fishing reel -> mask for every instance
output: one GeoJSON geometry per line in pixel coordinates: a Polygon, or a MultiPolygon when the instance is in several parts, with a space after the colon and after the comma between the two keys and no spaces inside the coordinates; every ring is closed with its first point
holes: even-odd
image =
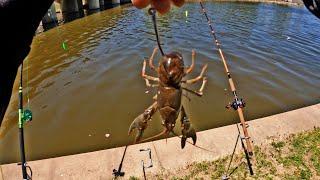
{"type": "Polygon", "coordinates": [[[119,171],[115,169],[113,169],[113,173],[112,174],[116,177],[122,177],[126,174],[123,172],[119,171]]]}
{"type": "Polygon", "coordinates": [[[229,103],[226,107],[227,109],[234,108],[232,109],[237,110],[239,108],[243,108],[247,105],[246,104],[242,98],[240,99],[236,99],[231,103],[229,103]]]}
{"type": "Polygon", "coordinates": [[[33,174],[33,172],[30,166],[27,165],[27,163],[23,164],[20,162],[16,165],[21,166],[27,167],[25,168],[29,170],[29,173],[27,172],[26,171],[27,175],[26,173],[27,178],[22,180],[32,180],[33,174]]]}
{"type": "Polygon", "coordinates": [[[23,111],[22,118],[23,123],[30,122],[31,122],[33,117],[32,112],[31,110],[27,109],[26,109],[23,111]]]}

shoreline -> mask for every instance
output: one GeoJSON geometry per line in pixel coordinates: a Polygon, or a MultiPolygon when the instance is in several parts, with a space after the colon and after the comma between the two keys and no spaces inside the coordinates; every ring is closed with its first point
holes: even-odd
{"type": "MultiPolygon", "coordinates": [[[[299,7],[303,7],[303,1],[301,0],[288,0],[288,1],[282,0],[203,0],[203,2],[218,2],[225,3],[223,2],[242,3],[259,3],[274,4],[288,6],[299,7]],[[289,1],[292,1],[293,2],[289,2],[289,1]]],[[[51,29],[65,24],[64,21],[62,14],[62,12],[59,4],[55,2],[56,13],[57,17],[57,22],[51,23],[49,23],[45,26],[48,26],[46,30],[43,25],[42,20],[40,23],[36,31],[36,35],[43,33],[51,29]]],[[[187,0],[184,2],[189,3],[196,3],[200,1],[196,0],[187,0]]],[[[111,9],[117,7],[117,6],[113,7],[112,7],[97,11],[98,12],[99,12],[111,9]]],[[[118,5],[121,6],[132,5],[132,3],[126,3],[128,4],[118,5]]],[[[89,15],[85,15],[82,17],[81,17],[75,19],[79,19],[83,18],[89,15]]],[[[84,10],[88,11],[87,9],[83,9],[84,12],[84,10]]]]}
{"type": "MultiPolygon", "coordinates": [[[[198,132],[198,140],[197,145],[210,150],[210,152],[187,144],[183,151],[180,147],[180,139],[177,137],[173,137],[166,140],[161,140],[129,146],[124,160],[122,170],[126,173],[124,178],[127,179],[132,176],[137,177],[142,177],[141,160],[148,162],[148,157],[146,152],[141,152],[138,150],[150,148],[152,152],[153,167],[147,170],[148,175],[157,174],[164,171],[174,171],[185,167],[195,162],[212,161],[231,154],[237,134],[237,129],[234,124],[214,129],[198,132]]],[[[56,178],[63,179],[79,179],[85,177],[89,179],[112,179],[112,169],[118,169],[125,147],[109,149],[99,151],[60,157],[27,162],[34,170],[34,179],[56,178]]],[[[308,131],[320,126],[320,102],[318,104],[283,113],[278,114],[254,120],[247,122],[250,126],[249,133],[253,141],[255,146],[261,146],[268,143],[274,138],[282,138],[292,134],[308,131]]],[[[15,164],[11,164],[1,165],[0,176],[7,180],[21,178],[21,169],[15,164]]],[[[238,144],[237,153],[241,150],[240,144],[238,144]]]]}

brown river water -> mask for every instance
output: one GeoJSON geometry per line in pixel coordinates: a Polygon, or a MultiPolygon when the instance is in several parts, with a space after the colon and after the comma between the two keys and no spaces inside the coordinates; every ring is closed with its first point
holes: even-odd
{"type": "MultiPolygon", "coordinates": [[[[37,35],[32,43],[32,50],[25,62],[24,77],[24,90],[26,103],[29,96],[29,105],[34,115],[33,122],[25,124],[25,141],[27,160],[33,160],[86,152],[122,146],[132,141],[134,137],[128,137],[127,132],[131,121],[153,102],[152,97],[156,91],[146,87],[140,75],[143,59],[149,57],[156,44],[152,22],[146,11],[137,10],[131,6],[121,6],[79,19],[37,35]],[[61,48],[63,40],[68,45],[67,51],[61,48]],[[111,134],[107,139],[106,134],[111,134]]],[[[313,16],[304,8],[258,3],[208,3],[206,4],[229,63],[239,94],[246,101],[245,116],[249,120],[290,110],[320,102],[320,21],[313,16]]],[[[208,62],[208,85],[202,98],[190,95],[191,101],[183,98],[183,103],[192,122],[198,131],[214,128],[239,122],[236,112],[225,110],[225,105],[233,99],[230,93],[225,91],[229,86],[223,67],[211,38],[207,24],[197,3],[190,3],[179,9],[174,9],[170,14],[160,17],[158,24],[164,51],[178,51],[182,53],[187,65],[191,63],[191,50],[196,49],[196,68],[190,77],[197,76],[202,66],[208,62]],[[184,14],[188,10],[188,17],[184,14]]],[[[16,81],[10,105],[0,132],[0,164],[19,161],[19,151],[17,118],[17,89],[18,81],[16,81]]],[[[158,112],[143,137],[155,135],[162,130],[158,112]]],[[[177,123],[176,132],[180,131],[180,123],[177,123]]],[[[190,87],[194,89],[199,88],[199,84],[190,87]]],[[[161,57],[158,53],[156,61],[161,57]]],[[[153,73],[148,69],[149,75],[153,73]]]]}

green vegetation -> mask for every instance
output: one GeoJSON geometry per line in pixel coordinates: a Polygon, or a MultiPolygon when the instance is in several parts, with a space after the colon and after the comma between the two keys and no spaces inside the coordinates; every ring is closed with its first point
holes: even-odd
{"type": "MultiPolygon", "coordinates": [[[[243,154],[236,154],[232,164],[231,171],[237,165],[241,164],[231,176],[231,179],[281,179],[296,180],[320,179],[320,129],[318,128],[311,131],[289,136],[284,141],[273,139],[271,143],[260,147],[256,146],[254,152],[254,157],[252,160],[255,176],[250,176],[246,165],[240,162],[245,161],[243,154]]],[[[193,163],[188,166],[173,173],[165,172],[155,175],[149,175],[147,179],[167,179],[178,180],[201,179],[219,179],[223,176],[231,156],[229,156],[210,162],[193,163]]]]}
{"type": "Polygon", "coordinates": [[[132,176],[128,179],[131,180],[139,180],[139,178],[132,176]]]}

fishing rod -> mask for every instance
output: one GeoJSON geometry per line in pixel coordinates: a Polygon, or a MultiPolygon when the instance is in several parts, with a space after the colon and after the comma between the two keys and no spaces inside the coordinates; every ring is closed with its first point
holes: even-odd
{"type": "Polygon", "coordinates": [[[122,172],[122,168],[123,164],[127,149],[129,145],[126,145],[122,158],[120,163],[118,169],[113,169],[113,173],[112,173],[116,179],[118,177],[123,177],[125,174],[125,172],[122,172]]]}
{"type": "Polygon", "coordinates": [[[233,107],[232,108],[237,111],[239,116],[244,135],[244,139],[246,140],[247,150],[250,156],[254,155],[253,154],[252,146],[251,143],[247,128],[248,126],[244,118],[243,110],[242,110],[245,106],[245,105],[244,101],[240,98],[238,97],[233,79],[232,80],[231,74],[228,67],[225,57],[221,48],[221,45],[217,38],[213,27],[211,21],[208,16],[203,4],[201,0],[200,2],[200,5],[202,9],[202,11],[206,18],[216,45],[220,55],[222,61],[224,65],[225,70],[227,74],[228,79],[231,90],[234,97],[234,101],[227,106],[225,107],[229,108],[233,107]]]}
{"type": "Polygon", "coordinates": [[[20,72],[20,77],[19,96],[19,120],[18,124],[19,128],[19,136],[20,148],[20,152],[21,162],[17,164],[22,166],[22,174],[23,180],[31,180],[32,178],[32,169],[27,164],[25,154],[24,135],[24,125],[26,122],[30,122],[32,119],[32,112],[28,109],[24,110],[23,107],[23,63],[22,61],[20,72]],[[28,168],[30,172],[30,176],[27,172],[27,170],[28,168]]]}
{"type": "Polygon", "coordinates": [[[205,16],[211,31],[211,33],[214,39],[214,41],[218,50],[225,69],[228,79],[231,90],[234,97],[234,101],[225,107],[229,109],[232,108],[236,111],[237,111],[240,119],[240,123],[242,127],[245,141],[246,141],[246,149],[249,155],[249,156],[253,156],[253,151],[252,146],[247,128],[249,126],[246,123],[242,109],[245,107],[245,103],[242,99],[238,97],[233,79],[232,80],[231,74],[228,67],[225,56],[224,55],[221,48],[221,45],[216,36],[214,29],[207,13],[203,4],[202,0],[200,0],[200,5],[202,9],[202,11],[205,16]]]}
{"type": "MultiPolygon", "coordinates": [[[[245,107],[245,103],[242,99],[238,97],[233,79],[232,79],[225,57],[221,48],[221,44],[219,42],[217,38],[212,24],[202,2],[202,0],[200,0],[200,5],[202,9],[202,11],[205,16],[212,34],[215,43],[218,50],[225,69],[228,79],[229,84],[233,95],[234,97],[234,101],[226,106],[227,110],[233,108],[236,112],[237,110],[240,120],[240,125],[242,126],[244,137],[241,137],[240,130],[238,125],[237,123],[238,135],[235,147],[230,160],[229,166],[227,171],[229,170],[235,151],[235,149],[239,140],[240,139],[242,147],[244,151],[246,160],[247,160],[247,165],[249,169],[251,175],[255,174],[253,172],[252,165],[250,161],[250,157],[253,156],[253,151],[252,146],[248,132],[247,128],[248,124],[246,123],[242,109],[245,107]],[[246,142],[246,146],[244,145],[243,138],[246,142]]],[[[231,174],[238,168],[238,166],[234,171],[229,174],[229,176],[227,174],[222,177],[223,180],[227,180],[231,174]]]]}

